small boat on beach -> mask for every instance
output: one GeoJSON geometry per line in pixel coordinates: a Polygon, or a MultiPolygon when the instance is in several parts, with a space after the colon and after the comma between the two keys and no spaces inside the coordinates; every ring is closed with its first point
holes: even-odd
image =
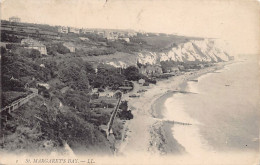
{"type": "Polygon", "coordinates": [[[189,81],[197,82],[199,81],[195,79],[189,81]]]}

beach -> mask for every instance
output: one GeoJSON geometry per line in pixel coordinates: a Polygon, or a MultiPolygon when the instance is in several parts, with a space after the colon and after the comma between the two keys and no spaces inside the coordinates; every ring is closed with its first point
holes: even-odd
{"type": "Polygon", "coordinates": [[[135,89],[128,94],[124,95],[124,99],[128,101],[129,107],[134,115],[134,118],[131,120],[126,122],[125,127],[124,137],[118,149],[118,155],[125,155],[123,156],[135,155],[139,153],[143,155],[160,154],[181,153],[185,152],[184,148],[178,144],[176,140],[171,137],[171,124],[168,123],[162,120],[162,113],[158,106],[162,106],[166,98],[174,92],[180,91],[184,91],[185,85],[189,80],[193,80],[202,75],[223,68],[224,63],[219,63],[214,66],[190,72],[187,72],[178,76],[175,76],[165,80],[158,81],[156,85],[151,85],[147,87],[141,86],[135,83],[135,89]],[[129,98],[128,96],[134,93],[140,89],[146,89],[147,91],[137,98],[129,98]]]}
{"type": "Polygon", "coordinates": [[[235,62],[231,63],[221,63],[215,66],[187,73],[165,80],[160,81],[155,85],[147,87],[138,86],[136,90],[143,89],[148,90],[138,98],[132,98],[128,100],[131,108],[134,115],[134,119],[127,122],[125,126],[124,138],[118,151],[119,155],[127,157],[136,156],[141,154],[152,162],[155,162],[163,158],[166,163],[171,164],[172,160],[176,164],[257,164],[259,157],[259,141],[258,137],[259,133],[259,107],[258,100],[259,96],[258,89],[258,82],[254,78],[260,75],[254,72],[258,66],[251,62],[235,62]]]}

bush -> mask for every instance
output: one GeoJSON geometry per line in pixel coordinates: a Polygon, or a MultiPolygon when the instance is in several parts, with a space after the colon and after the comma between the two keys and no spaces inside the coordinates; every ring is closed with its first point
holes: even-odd
{"type": "Polygon", "coordinates": [[[70,50],[61,43],[52,43],[51,45],[47,45],[47,54],[52,55],[57,55],[57,53],[63,54],[70,53],[70,50]]]}

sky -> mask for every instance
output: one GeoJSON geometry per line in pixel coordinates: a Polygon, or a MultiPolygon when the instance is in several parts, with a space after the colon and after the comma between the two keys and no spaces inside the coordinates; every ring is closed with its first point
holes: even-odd
{"type": "Polygon", "coordinates": [[[96,28],[130,29],[154,32],[159,32],[191,36],[214,38],[219,38],[228,43],[229,51],[234,54],[260,54],[260,6],[258,1],[248,0],[106,0],[79,0],[1,0],[1,19],[7,19],[12,16],[17,16],[21,18],[23,22],[40,23],[55,25],[61,25],[77,27],[96,28]]]}

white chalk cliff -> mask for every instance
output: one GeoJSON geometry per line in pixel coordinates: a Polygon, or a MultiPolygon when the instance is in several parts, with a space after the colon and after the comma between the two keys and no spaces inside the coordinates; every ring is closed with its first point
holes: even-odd
{"type": "Polygon", "coordinates": [[[228,61],[229,59],[229,55],[221,48],[216,45],[217,41],[215,40],[206,39],[202,40],[192,40],[185,43],[182,43],[173,48],[169,51],[164,53],[146,52],[142,52],[138,53],[138,57],[137,61],[142,64],[155,64],[161,61],[167,61],[167,60],[179,62],[187,62],[196,61],[213,62],[228,61]]]}

